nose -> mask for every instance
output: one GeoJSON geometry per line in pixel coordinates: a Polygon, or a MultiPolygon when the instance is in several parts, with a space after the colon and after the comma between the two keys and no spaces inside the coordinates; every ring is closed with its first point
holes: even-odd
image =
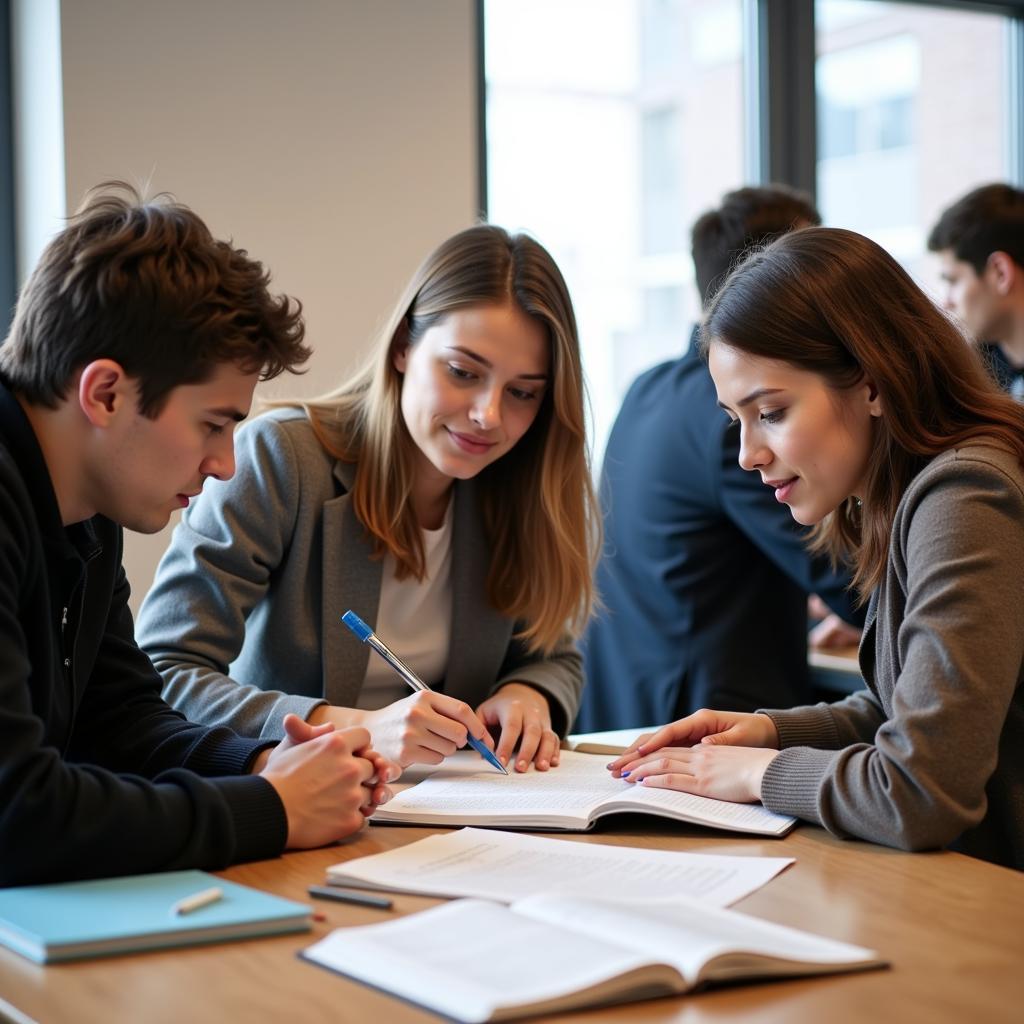
{"type": "Polygon", "coordinates": [[[491,430],[500,424],[501,418],[501,390],[496,387],[483,389],[475,395],[474,401],[470,413],[470,419],[480,430],[491,430]]]}
{"type": "Polygon", "coordinates": [[[216,446],[203,460],[200,467],[200,471],[204,478],[211,476],[220,480],[230,479],[234,475],[235,469],[234,442],[233,432],[225,431],[225,435],[218,437],[216,446]]]}
{"type": "Polygon", "coordinates": [[[748,471],[762,468],[770,464],[772,457],[770,450],[759,439],[755,431],[751,431],[741,428],[740,446],[738,460],[740,467],[748,471]]]}

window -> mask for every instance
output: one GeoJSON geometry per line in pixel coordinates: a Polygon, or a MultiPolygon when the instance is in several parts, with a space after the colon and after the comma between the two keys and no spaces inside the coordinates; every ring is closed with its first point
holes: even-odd
{"type": "Polygon", "coordinates": [[[489,219],[508,228],[529,231],[550,250],[567,278],[578,316],[585,369],[592,399],[594,449],[598,459],[623,393],[637,373],[659,361],[681,355],[699,310],[689,250],[689,225],[727,190],[744,183],[743,0],[484,0],[484,28],[489,219]]]}
{"type": "Polygon", "coordinates": [[[815,11],[817,43],[818,200],[825,222],[866,233],[892,252],[927,289],[937,287],[937,269],[925,250],[927,234],[943,208],[974,186],[1008,177],[1007,120],[1007,19],[999,15],[875,0],[817,0],[815,11]]]}

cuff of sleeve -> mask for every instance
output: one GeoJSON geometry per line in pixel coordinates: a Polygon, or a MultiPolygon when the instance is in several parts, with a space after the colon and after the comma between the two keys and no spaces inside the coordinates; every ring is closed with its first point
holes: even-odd
{"type": "Polygon", "coordinates": [[[767,715],[775,725],[778,732],[780,749],[795,747],[812,747],[832,750],[840,746],[838,732],[828,704],[823,703],[817,705],[792,709],[759,709],[757,713],[767,715]]]}
{"type": "Polygon", "coordinates": [[[274,704],[273,713],[267,716],[260,733],[260,738],[265,741],[269,740],[277,742],[283,739],[285,734],[283,724],[284,717],[291,712],[306,721],[315,708],[329,703],[322,698],[313,698],[286,694],[282,694],[274,704]]]}
{"type": "Polygon", "coordinates": [[[229,728],[219,727],[210,729],[192,749],[183,767],[204,777],[234,776],[247,774],[256,755],[268,746],[273,745],[272,741],[242,737],[229,728]]]}
{"type": "Polygon", "coordinates": [[[774,812],[796,816],[803,820],[818,824],[822,824],[819,806],[819,794],[822,781],[837,754],[833,751],[812,749],[808,747],[792,747],[780,752],[769,764],[762,779],[761,788],[761,798],[764,806],[774,812]]]}
{"type": "Polygon", "coordinates": [[[284,806],[274,787],[261,776],[242,776],[235,778],[218,779],[217,784],[228,807],[233,821],[235,838],[234,862],[266,859],[279,856],[284,850],[287,839],[287,818],[284,806]]]}

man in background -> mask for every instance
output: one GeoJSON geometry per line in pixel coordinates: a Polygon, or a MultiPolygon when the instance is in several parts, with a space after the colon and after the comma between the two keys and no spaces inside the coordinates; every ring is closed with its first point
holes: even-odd
{"type": "MultiPolygon", "coordinates": [[[[850,578],[805,552],[806,532],[754,473],[739,468],[739,428],[719,409],[712,377],[697,351],[695,326],[686,355],[645,372],[630,387],[609,438],[600,479],[606,541],[596,577],[604,607],[592,621],[584,639],[586,681],[577,732],[634,727],[674,720],[703,706],[740,711],[797,705],[811,698],[807,659],[808,595],[817,594],[846,622],[861,620],[846,589],[850,578]]],[[[720,207],[703,215],[692,228],[692,249],[697,283],[705,309],[743,253],[795,228],[821,223],[809,198],[783,187],[743,188],[725,195],[720,207]]],[[[828,639],[853,643],[859,632],[834,618],[823,625],[828,639]]]]}
{"type": "Polygon", "coordinates": [[[941,264],[941,276],[946,285],[944,307],[959,319],[982,353],[1000,385],[1020,400],[1024,400],[1024,191],[1005,184],[990,184],[973,190],[944,211],[929,235],[927,248],[937,253],[941,264]]]}

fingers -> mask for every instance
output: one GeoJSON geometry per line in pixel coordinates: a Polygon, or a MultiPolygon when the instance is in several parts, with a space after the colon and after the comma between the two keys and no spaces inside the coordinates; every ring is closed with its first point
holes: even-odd
{"type": "Polygon", "coordinates": [[[648,788],[657,788],[697,794],[703,793],[702,781],[698,776],[698,771],[691,758],[692,748],[665,748],[656,755],[650,755],[648,759],[637,763],[634,767],[623,773],[623,780],[648,788]]]}
{"type": "MultiPolygon", "coordinates": [[[[522,730],[520,735],[519,750],[515,766],[517,771],[525,772],[533,761],[543,738],[544,730],[537,716],[524,712],[522,718],[522,730]]],[[[501,738],[504,742],[505,735],[503,730],[501,738]]]]}
{"type": "Polygon", "coordinates": [[[558,737],[549,727],[546,714],[542,714],[540,707],[513,699],[487,708],[485,712],[488,718],[496,717],[502,729],[495,752],[502,764],[508,765],[515,756],[514,767],[517,772],[525,772],[534,761],[539,770],[548,770],[558,749],[558,737]]]}
{"type": "Polygon", "coordinates": [[[557,767],[560,750],[560,740],[557,734],[549,728],[542,732],[542,737],[536,753],[534,763],[537,770],[546,771],[550,767],[557,767]]]}
{"type": "MultiPolygon", "coordinates": [[[[523,728],[523,712],[522,705],[518,702],[512,701],[501,707],[488,708],[488,718],[494,717],[494,724],[499,724],[501,729],[500,737],[495,749],[495,754],[502,764],[507,766],[513,754],[523,728]]],[[[524,771],[525,767],[521,768],[517,770],[524,771]]]]}
{"type": "Polygon", "coordinates": [[[606,766],[617,778],[621,773],[622,768],[631,761],[635,760],[641,747],[647,744],[654,734],[650,733],[644,733],[637,737],[621,755],[606,766]]]}
{"type": "Polygon", "coordinates": [[[486,725],[469,705],[464,702],[448,696],[424,691],[419,706],[427,705],[436,715],[438,720],[436,726],[432,726],[432,731],[455,743],[460,747],[465,745],[467,732],[477,739],[483,740],[487,734],[486,725]]]}
{"type": "Polygon", "coordinates": [[[317,726],[312,725],[293,713],[288,713],[283,720],[283,725],[287,740],[294,744],[299,744],[330,732],[334,729],[333,723],[327,722],[317,726]]]}

